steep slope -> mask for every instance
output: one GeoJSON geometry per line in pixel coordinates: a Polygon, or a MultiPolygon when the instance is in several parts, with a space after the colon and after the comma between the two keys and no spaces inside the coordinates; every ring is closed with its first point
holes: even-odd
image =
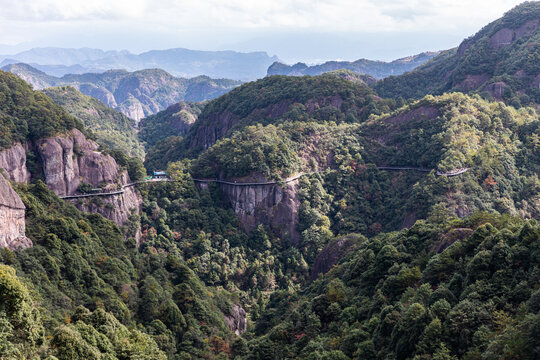
{"type": "Polygon", "coordinates": [[[427,52],[399,59],[389,62],[375,61],[364,59],[360,59],[353,62],[345,61],[329,61],[322,64],[309,66],[303,63],[298,63],[294,65],[288,65],[278,62],[272,64],[267,71],[267,76],[278,75],[300,76],[307,75],[320,75],[329,72],[341,69],[350,70],[356,73],[370,75],[377,79],[381,79],[393,75],[400,75],[413,69],[423,64],[438,54],[438,52],[427,52]]]}
{"type": "Polygon", "coordinates": [[[265,78],[242,86],[206,105],[198,120],[186,136],[186,147],[191,150],[199,150],[208,148],[218,140],[231,134],[235,130],[250,125],[259,123],[264,124],[291,121],[324,121],[347,122],[351,123],[365,120],[372,113],[379,113],[385,110],[389,110],[393,103],[384,101],[376,97],[370,88],[361,81],[349,81],[340,72],[313,77],[297,77],[275,76],[265,78]]]}
{"type": "Polygon", "coordinates": [[[139,122],[139,136],[141,140],[145,142],[145,146],[149,148],[153,147],[159,142],[171,136],[184,136],[195,122],[203,109],[204,105],[199,103],[180,102],[170,106],[166,109],[143,119],[139,122]]]}
{"type": "Polygon", "coordinates": [[[125,240],[122,233],[114,223],[98,215],[82,213],[56,196],[42,181],[30,185],[20,184],[16,188],[26,207],[27,235],[34,243],[34,248],[10,252],[4,248],[0,253],[0,289],[4,306],[4,315],[11,325],[5,327],[3,345],[0,351],[1,357],[6,359],[23,358],[17,353],[51,355],[63,360],[78,358],[104,358],[115,360],[134,358],[143,359],[174,359],[176,354],[198,358],[210,358],[227,349],[219,347],[229,343],[234,335],[226,324],[226,318],[233,306],[227,293],[207,288],[187,266],[175,246],[170,243],[167,252],[156,253],[152,245],[137,249],[134,239],[125,240]]]}
{"type": "Polygon", "coordinates": [[[508,12],[501,18],[489,24],[473,36],[463,41],[458,49],[449,50],[442,53],[414,71],[400,76],[387,78],[378,82],[375,87],[378,94],[385,97],[419,98],[429,93],[438,94],[448,91],[479,92],[498,100],[503,100],[516,106],[527,105],[531,103],[540,103],[540,36],[540,2],[525,2],[508,12]]]}
{"type": "Polygon", "coordinates": [[[510,107],[459,94],[450,94],[440,97],[427,97],[389,114],[373,117],[361,124],[320,124],[304,122],[286,122],[279,125],[249,126],[218,142],[200,155],[193,163],[192,170],[195,178],[228,180],[233,185],[219,184],[226,198],[239,215],[245,229],[250,232],[261,221],[283,237],[282,226],[297,242],[300,234],[290,233],[290,223],[276,220],[283,216],[296,224],[305,242],[311,237],[309,229],[323,216],[329,220],[328,226],[337,233],[358,232],[368,235],[383,230],[393,230],[412,225],[416,219],[425,218],[439,207],[462,217],[479,210],[508,212],[526,217],[540,218],[540,201],[536,176],[540,169],[540,159],[536,152],[540,123],[536,112],[529,108],[517,111],[510,107]],[[278,183],[299,174],[306,174],[296,182],[278,183]],[[278,197],[272,191],[280,186],[285,190],[278,197]],[[276,207],[283,206],[282,212],[272,213],[276,207]],[[253,183],[244,187],[240,183],[253,183]],[[316,205],[309,205],[312,198],[316,205]],[[491,156],[495,150],[498,157],[491,156]]]}
{"type": "MultiPolygon", "coordinates": [[[[99,150],[97,143],[87,137],[82,124],[41,92],[34,91],[26,83],[10,73],[0,72],[0,123],[3,130],[0,136],[0,165],[11,181],[27,183],[32,177],[43,179],[52,191],[61,196],[77,194],[84,188],[107,188],[126,185],[132,182],[131,176],[143,176],[136,169],[140,162],[135,159],[125,160],[118,154],[114,154],[122,161],[121,165],[111,156],[99,150]]],[[[119,225],[126,225],[134,209],[137,214],[142,200],[133,187],[129,187],[123,193],[108,197],[102,201],[75,201],[79,208],[99,213],[113,220],[119,225]]],[[[14,225],[18,220],[13,216],[14,225]]]]}
{"type": "Polygon", "coordinates": [[[17,64],[4,67],[7,71],[11,71],[20,77],[27,80],[36,90],[54,86],[71,86],[85,94],[93,97],[133,119],[137,122],[144,117],[158,112],[177,102],[182,100],[198,102],[215,98],[229,91],[242,83],[238,81],[223,79],[212,79],[206,76],[201,76],[189,79],[175,77],[161,69],[150,69],[133,72],[128,72],[124,70],[110,70],[103,73],[71,74],[58,78],[47,75],[24,64],[17,64]]]}
{"type": "Polygon", "coordinates": [[[144,151],[142,146],[139,141],[135,128],[135,122],[121,113],[108,107],[97,99],[83,94],[70,86],[48,88],[42,91],[57,104],[63,107],[66,111],[80,120],[86,128],[91,130],[95,134],[98,141],[109,148],[122,151],[131,156],[144,157],[144,151]]]}
{"type": "MultiPolygon", "coordinates": [[[[175,243],[146,228],[143,234],[139,231],[140,220],[138,212],[141,201],[139,190],[132,186],[123,188],[123,193],[65,201],[57,196],[82,193],[90,188],[103,187],[102,191],[115,190],[129,183],[131,174],[138,175],[137,162],[113,151],[115,158],[100,150],[95,142],[84,135],[82,125],[41,92],[33,91],[30,86],[13,74],[0,72],[0,117],[4,129],[0,157],[3,168],[9,178],[21,182],[10,184],[1,174],[0,185],[0,262],[16,269],[19,280],[11,268],[0,267],[0,289],[3,306],[3,344],[0,350],[0,357],[10,359],[34,354],[53,355],[59,359],[90,358],[126,359],[130,358],[153,359],[175,358],[176,354],[197,358],[212,358],[221,353],[227,353],[235,332],[239,334],[246,329],[246,314],[236,298],[225,290],[207,288],[187,265],[175,243]],[[21,284],[32,284],[32,299],[21,284]],[[37,301],[41,317],[35,314],[37,301]]],[[[148,192],[151,185],[140,185],[148,192]]]]}
{"type": "Polygon", "coordinates": [[[41,89],[52,86],[56,85],[58,79],[25,63],[14,63],[2,67],[1,70],[15,74],[32,86],[35,89],[41,89]]]}
{"type": "Polygon", "coordinates": [[[301,292],[279,291],[274,293],[255,327],[256,336],[248,344],[246,358],[311,359],[454,359],[533,359],[537,357],[540,345],[537,333],[540,318],[538,302],[540,295],[537,284],[538,261],[537,255],[540,244],[540,228],[537,221],[525,221],[521,218],[487,214],[478,214],[466,219],[443,223],[431,221],[418,223],[411,229],[389,234],[382,234],[372,239],[350,235],[337,241],[354,241],[355,245],[328,274],[310,284],[301,292]]]}
{"type": "Polygon", "coordinates": [[[1,173],[0,176],[0,248],[8,248],[12,250],[19,248],[31,247],[32,243],[25,235],[25,207],[18,194],[14,191],[9,183],[1,173]]]}
{"type": "MultiPolygon", "coordinates": [[[[151,68],[160,68],[177,76],[189,78],[204,75],[216,78],[225,78],[246,81],[264,77],[266,70],[278,58],[263,52],[242,53],[233,51],[199,51],[180,48],[161,50],[154,50],[138,54],[134,54],[127,51],[107,51],[85,48],[78,49],[60,48],[34,48],[14,55],[0,57],[0,61],[6,59],[11,62],[36,63],[42,66],[51,65],[76,66],[104,71],[111,69],[125,69],[129,71],[136,71],[151,68]]],[[[41,69],[51,75],[53,74],[44,67],[41,69]]]]}

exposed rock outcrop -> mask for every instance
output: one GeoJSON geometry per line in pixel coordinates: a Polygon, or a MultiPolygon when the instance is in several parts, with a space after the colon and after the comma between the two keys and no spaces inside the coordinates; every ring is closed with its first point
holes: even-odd
{"type": "Polygon", "coordinates": [[[237,335],[241,335],[246,330],[247,320],[247,316],[246,312],[243,308],[238,305],[234,304],[231,310],[229,315],[224,315],[225,320],[231,331],[232,331],[237,335]]]}
{"type": "Polygon", "coordinates": [[[514,41],[534,32],[534,31],[540,27],[540,19],[534,19],[526,22],[520,27],[516,29],[504,28],[499,30],[491,36],[490,40],[490,44],[493,48],[498,49],[505,47],[509,45],[514,41]]]}
{"type": "Polygon", "coordinates": [[[36,149],[40,156],[43,164],[43,173],[47,186],[59,196],[70,195],[75,194],[79,185],[83,182],[97,186],[101,183],[115,183],[118,178],[118,167],[114,159],[110,155],[105,155],[98,151],[98,145],[93,141],[88,140],[79,130],[74,129],[67,134],[49,138],[41,139],[36,142],[36,149]]]}
{"type": "MultiPolygon", "coordinates": [[[[124,194],[100,197],[90,197],[70,200],[79,210],[91,213],[99,213],[105,217],[113,221],[118,225],[123,226],[127,221],[132,209],[135,209],[139,213],[142,201],[134,187],[124,187],[124,194]]],[[[119,182],[122,186],[128,184],[130,181],[127,172],[124,172],[120,174],[119,182]]],[[[136,233],[136,237],[140,236],[136,233]]]]}
{"type": "Polygon", "coordinates": [[[489,84],[484,87],[484,90],[491,94],[491,95],[494,99],[501,100],[503,97],[504,92],[507,85],[505,82],[496,82],[489,84]]]}
{"type": "MultiPolygon", "coordinates": [[[[29,182],[31,175],[26,165],[26,149],[30,148],[34,150],[41,160],[43,178],[49,189],[59,196],[64,196],[77,194],[80,183],[87,183],[97,188],[119,188],[131,182],[126,171],[121,171],[113,157],[98,151],[98,144],[88,139],[76,128],[67,133],[49,138],[40,139],[27,145],[18,144],[0,152],[0,166],[12,181],[19,182],[29,182]]],[[[83,201],[71,200],[80,210],[92,213],[99,213],[121,226],[127,222],[132,210],[140,211],[142,200],[134,187],[127,187],[122,194],[108,196],[99,198],[90,198],[83,201]]],[[[15,218],[21,214],[21,211],[15,213],[1,216],[15,218]]],[[[22,207],[22,229],[24,235],[24,207],[22,207]]]]}
{"type": "Polygon", "coordinates": [[[239,119],[239,117],[227,111],[220,113],[213,113],[208,118],[197,130],[190,144],[190,148],[197,148],[206,149],[213,145],[218,140],[226,136],[229,131],[236,123],[239,119]],[[219,123],[219,127],[215,125],[219,123]]]}
{"type": "Polygon", "coordinates": [[[98,87],[92,84],[82,84],[78,86],[73,86],[83,93],[93,97],[99,100],[108,106],[114,108],[116,108],[118,105],[114,96],[108,89],[102,87],[98,87]]]}
{"type": "Polygon", "coordinates": [[[8,181],[0,174],[0,247],[6,247],[12,250],[19,248],[27,248],[33,245],[30,239],[25,236],[25,207],[19,196],[11,187],[8,181]]]}
{"type": "MultiPolygon", "coordinates": [[[[189,149],[207,149],[217,142],[217,141],[230,135],[231,129],[240,123],[249,123],[253,119],[261,119],[265,118],[272,119],[276,119],[284,116],[295,102],[291,99],[283,99],[275,103],[262,108],[255,109],[248,115],[242,118],[226,110],[225,111],[212,113],[204,118],[199,118],[197,126],[192,136],[189,140],[189,149]]],[[[344,100],[340,95],[334,95],[330,96],[323,96],[309,99],[304,102],[308,114],[313,114],[319,109],[328,106],[332,106],[340,110],[344,100]]],[[[361,113],[363,109],[355,108],[361,113]]]]}
{"type": "MultiPolygon", "coordinates": [[[[121,171],[113,158],[98,151],[98,145],[93,141],[87,139],[79,130],[75,129],[64,135],[38,140],[36,144],[36,149],[42,160],[43,166],[43,176],[48,187],[59,196],[72,195],[76,194],[80,183],[88,183],[95,187],[120,187],[131,182],[127,173],[121,171]]],[[[80,210],[92,213],[99,213],[121,226],[127,221],[132,209],[140,210],[141,200],[134,187],[127,187],[122,194],[96,198],[87,198],[83,200],[71,200],[80,210]]]]}
{"type": "MultiPolygon", "coordinates": [[[[140,102],[134,101],[131,102],[123,103],[117,107],[119,111],[126,115],[128,117],[134,119],[137,124],[141,119],[145,117],[145,112],[143,106],[140,102]]],[[[154,113],[159,111],[159,109],[154,112],[154,113]]]]}
{"type": "Polygon", "coordinates": [[[362,237],[358,235],[348,235],[335,241],[333,241],[326,245],[321,252],[317,255],[312,266],[310,278],[313,280],[317,278],[319,274],[324,274],[330,270],[334,265],[338,264],[340,259],[348,252],[361,242],[362,237]]]}
{"type": "Polygon", "coordinates": [[[488,74],[484,74],[470,75],[470,74],[459,84],[459,88],[464,91],[470,91],[474,90],[478,88],[487,81],[488,81],[490,77],[488,74]]]}
{"type": "Polygon", "coordinates": [[[0,168],[4,169],[8,176],[10,180],[17,182],[25,183],[29,181],[31,176],[27,168],[26,163],[26,148],[22,144],[18,143],[13,146],[0,152],[0,168]]]}
{"type": "Polygon", "coordinates": [[[238,185],[220,184],[222,190],[226,196],[235,212],[238,216],[242,227],[248,232],[252,231],[258,224],[263,224],[268,226],[279,236],[283,238],[289,238],[293,243],[297,243],[299,239],[299,234],[297,229],[298,219],[298,212],[300,204],[297,194],[299,184],[297,179],[288,183],[283,187],[276,184],[272,185],[237,186],[238,185]]]}

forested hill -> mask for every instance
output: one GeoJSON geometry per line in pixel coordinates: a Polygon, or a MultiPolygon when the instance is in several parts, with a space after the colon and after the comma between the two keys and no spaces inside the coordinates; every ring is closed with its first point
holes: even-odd
{"type": "Polygon", "coordinates": [[[376,93],[384,97],[418,98],[428,94],[440,94],[447,91],[477,92],[486,97],[504,101],[517,107],[540,103],[540,2],[530,1],[522,4],[509,11],[501,18],[489,24],[473,36],[463,41],[458,48],[444,52],[413,71],[399,76],[392,76],[378,82],[375,86],[376,93]]]}
{"type": "Polygon", "coordinates": [[[215,98],[242,84],[238,81],[225,79],[212,79],[206,76],[200,76],[188,79],[175,77],[165,71],[158,69],[151,69],[129,72],[122,70],[110,70],[103,73],[69,74],[59,78],[48,75],[25,64],[12,64],[1,68],[14,73],[32,85],[36,90],[54,86],[71,86],[85,94],[96,98],[108,106],[117,110],[136,121],[165,109],[176,102],[183,100],[197,102],[215,98]]]}
{"type": "Polygon", "coordinates": [[[229,135],[234,131],[253,124],[276,124],[286,121],[314,121],[321,122],[328,121],[352,123],[365,120],[370,114],[379,114],[396,106],[393,100],[387,101],[376,97],[373,91],[364,81],[370,79],[358,76],[351,72],[340,71],[313,77],[309,76],[301,77],[273,76],[242,85],[229,93],[207,104],[196,122],[185,136],[184,147],[190,151],[199,151],[209,147],[218,140],[229,135]]]}
{"type": "Polygon", "coordinates": [[[144,149],[137,136],[135,121],[127,117],[121,113],[107,106],[100,101],[84,94],[71,87],[63,86],[65,87],[55,87],[44,89],[43,92],[48,96],[57,104],[61,106],[69,113],[77,118],[89,129],[96,135],[98,142],[105,144],[109,148],[122,151],[130,156],[136,156],[144,160],[144,149]]]}
{"type": "Polygon", "coordinates": [[[369,238],[349,235],[337,239],[321,253],[342,247],[343,258],[330,272],[311,283],[301,292],[275,291],[253,332],[258,336],[250,342],[248,359],[274,358],[281,359],[430,359],[536,359],[540,353],[540,291],[538,287],[538,252],[540,248],[540,228],[538,222],[514,217],[481,213],[463,220],[447,218],[440,222],[418,222],[410,229],[369,238]]]}
{"type": "MultiPolygon", "coordinates": [[[[188,84],[159,70],[135,72],[115,71],[64,77],[81,88],[93,89],[110,101],[131,105],[136,93],[141,107],[186,95],[190,85],[207,94],[235,88],[216,99],[203,103],[179,102],[141,121],[138,145],[132,127],[135,122],[68,86],[36,91],[12,73],[0,72],[0,359],[93,360],[293,360],[538,360],[540,353],[540,116],[533,100],[537,50],[538,3],[528,2],[514,9],[457,48],[443,53],[416,71],[375,83],[372,77],[342,70],[317,76],[272,76],[242,85],[199,78],[188,84]],[[146,171],[138,157],[129,158],[122,149],[132,148],[132,154],[146,144],[146,171]],[[503,102],[488,94],[490,83],[504,83],[503,102]],[[461,87],[481,73],[490,76],[483,85],[469,89],[461,87]],[[166,170],[166,178],[147,179],[152,170],[166,170]]],[[[41,73],[31,70],[29,77],[47,80],[41,73]]]]}
{"type": "Polygon", "coordinates": [[[33,90],[28,84],[12,74],[0,71],[0,149],[5,149],[17,142],[25,142],[28,140],[34,140],[58,134],[74,128],[82,130],[84,125],[74,117],[71,116],[44,94],[33,90]]]}
{"type": "MultiPolygon", "coordinates": [[[[116,176],[135,175],[131,168],[132,160],[120,151],[112,151],[105,146],[101,149],[84,136],[85,129],[82,124],[42,92],[33,90],[22,80],[10,73],[0,72],[0,178],[0,291],[0,358],[10,360],[47,358],[65,360],[82,359],[173,359],[176,355],[207,358],[234,341],[233,325],[244,319],[232,310],[237,299],[226,290],[207,287],[190,268],[176,245],[146,226],[144,236],[145,246],[138,247],[136,236],[141,223],[139,192],[130,199],[120,196],[106,203],[102,199],[85,204],[78,202],[73,203],[93,212],[102,206],[109,213],[126,206],[128,201],[134,201],[133,211],[125,223],[118,225],[100,215],[79,211],[74,205],[59,198],[53,191],[58,191],[58,182],[74,182],[93,187],[118,186],[116,176]],[[107,155],[105,151],[113,154],[118,161],[107,155]],[[227,319],[232,319],[233,326],[227,325],[227,319]]],[[[87,100],[72,89],[54,89],[80,99],[87,100]]]]}
{"type": "Polygon", "coordinates": [[[183,102],[179,102],[170,106],[166,109],[155,114],[142,119],[139,125],[139,136],[147,148],[151,148],[161,141],[172,136],[182,136],[186,134],[197,119],[204,107],[204,103],[183,102]]]}

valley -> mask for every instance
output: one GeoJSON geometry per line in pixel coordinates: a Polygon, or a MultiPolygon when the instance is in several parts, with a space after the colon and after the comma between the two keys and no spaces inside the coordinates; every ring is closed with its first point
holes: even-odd
{"type": "Polygon", "coordinates": [[[363,61],[287,66],[263,53],[197,52],[177,49],[191,65],[198,57],[222,58],[225,63],[200,65],[204,76],[179,78],[165,71],[195,72],[164,50],[137,55],[112,51],[43,49],[19,54],[15,61],[36,62],[63,58],[68,66],[85,65],[80,74],[49,75],[24,63],[7,64],[0,73],[0,359],[177,360],[181,359],[432,360],[537,359],[540,353],[540,122],[537,80],[540,76],[540,2],[524,2],[462,42],[456,49],[425,53],[388,63],[363,61]],[[212,77],[243,66],[250,56],[268,68],[268,76],[222,79],[212,77]],[[170,55],[170,69],[138,69],[149,62],[170,55]],[[127,71],[107,68],[121,60],[134,66],[127,71]],[[107,72],[82,72],[106,64],[107,72]]]}

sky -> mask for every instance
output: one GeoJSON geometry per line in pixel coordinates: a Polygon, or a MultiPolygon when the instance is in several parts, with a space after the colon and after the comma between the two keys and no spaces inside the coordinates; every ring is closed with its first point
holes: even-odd
{"type": "Polygon", "coordinates": [[[460,42],[523,1],[506,0],[263,0],[0,0],[0,54],[11,54],[33,47],[53,46],[62,47],[89,47],[107,50],[127,50],[138,53],[149,50],[181,47],[199,50],[265,51],[270,55],[277,55],[283,62],[292,63],[299,61],[314,63],[329,60],[354,60],[360,58],[379,60],[390,60],[424,51],[445,49],[457,46],[460,42]]]}

